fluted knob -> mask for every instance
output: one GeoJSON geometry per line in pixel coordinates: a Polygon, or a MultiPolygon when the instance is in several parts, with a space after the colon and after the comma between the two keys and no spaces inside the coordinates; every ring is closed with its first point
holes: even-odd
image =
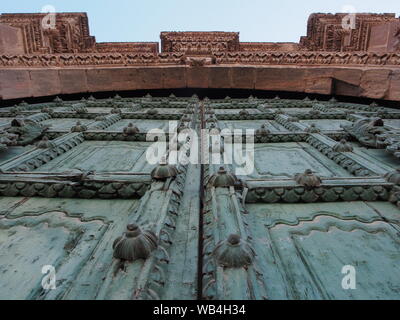
{"type": "Polygon", "coordinates": [[[87,127],[83,125],[82,125],[80,121],[78,121],[75,126],[74,125],[71,129],[71,132],[83,132],[87,130],[87,127]]]}
{"type": "Polygon", "coordinates": [[[134,123],[129,123],[128,126],[123,129],[123,133],[126,135],[132,135],[136,134],[140,132],[138,128],[137,127],[132,124],[134,123]]]}
{"type": "Polygon", "coordinates": [[[226,171],[225,167],[220,167],[220,168],[217,173],[216,173],[210,177],[209,184],[214,187],[228,187],[235,186],[238,181],[237,177],[233,174],[226,171]]]}
{"type": "Polygon", "coordinates": [[[163,181],[168,179],[169,178],[174,178],[178,175],[178,171],[176,167],[174,165],[170,165],[163,159],[159,165],[152,170],[151,175],[152,179],[156,180],[160,180],[163,181]]]}
{"type": "Polygon", "coordinates": [[[50,148],[54,147],[54,143],[51,142],[47,136],[44,136],[41,141],[37,143],[37,148],[44,149],[50,148]]]}
{"type": "Polygon", "coordinates": [[[336,152],[351,152],[353,151],[353,147],[346,141],[348,140],[343,139],[333,147],[333,150],[336,152]]]}
{"type": "Polygon", "coordinates": [[[225,240],[220,242],[214,250],[213,254],[219,266],[227,268],[242,268],[251,265],[253,261],[255,256],[255,252],[252,247],[237,234],[232,234],[225,240]]]}
{"type": "Polygon", "coordinates": [[[314,173],[311,169],[307,169],[304,173],[300,174],[297,174],[295,177],[295,181],[299,184],[306,187],[316,187],[320,186],[321,182],[321,179],[317,176],[314,173]]]}
{"type": "Polygon", "coordinates": [[[127,225],[127,231],[123,235],[115,240],[113,244],[114,253],[113,254],[114,258],[133,262],[134,261],[140,259],[146,259],[150,256],[151,252],[157,248],[158,243],[158,239],[156,235],[151,231],[142,231],[138,225],[134,224],[127,225]]]}

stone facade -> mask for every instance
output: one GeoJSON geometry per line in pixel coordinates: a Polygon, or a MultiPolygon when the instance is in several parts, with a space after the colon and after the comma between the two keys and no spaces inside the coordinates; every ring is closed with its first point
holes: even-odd
{"type": "Polygon", "coordinates": [[[370,51],[377,52],[400,52],[399,41],[400,19],[396,18],[395,14],[313,14],[309,17],[306,37],[302,37],[300,42],[301,46],[311,51],[346,52],[370,51]],[[344,27],[347,23],[348,27],[344,27]]]}
{"type": "Polygon", "coordinates": [[[20,29],[22,33],[22,40],[19,44],[26,54],[49,54],[72,53],[87,52],[91,51],[95,43],[95,38],[89,35],[89,30],[88,19],[86,13],[59,13],[55,14],[55,23],[54,28],[50,27],[49,28],[43,27],[48,23],[47,14],[0,14],[0,23],[5,24],[20,29]]]}
{"type": "MultiPolygon", "coordinates": [[[[307,28],[307,36],[302,37],[299,43],[256,43],[240,42],[239,32],[161,32],[161,53],[183,53],[187,55],[211,55],[217,53],[240,52],[263,52],[274,51],[291,52],[296,51],[359,52],[367,51],[378,52],[400,52],[400,30],[400,20],[393,14],[354,14],[354,23],[346,27],[346,22],[350,23],[350,14],[312,14],[309,18],[307,28]]],[[[47,14],[0,14],[0,23],[19,29],[22,34],[22,39],[17,42],[26,54],[65,53],[114,52],[128,52],[157,54],[159,50],[157,43],[96,43],[94,37],[89,35],[88,16],[84,13],[56,13],[54,28],[46,28],[45,24],[49,19],[47,14]]],[[[6,52],[0,50],[0,54],[6,52]]]]}
{"type": "Polygon", "coordinates": [[[400,82],[399,19],[393,14],[355,14],[355,29],[348,30],[341,27],[346,14],[314,14],[310,16],[306,35],[297,43],[257,43],[241,42],[238,32],[161,32],[161,53],[158,43],[97,43],[89,31],[87,16],[83,13],[56,13],[56,29],[43,29],[42,22],[46,14],[4,14],[0,16],[0,31],[3,36],[0,46],[0,99],[11,99],[86,92],[155,89],[206,88],[248,89],[349,96],[400,101],[400,82]]]}
{"type": "Polygon", "coordinates": [[[22,37],[22,33],[21,29],[2,24],[0,24],[0,52],[3,54],[22,54],[24,53],[24,49],[19,45],[23,42],[22,37]]]}
{"type": "Polygon", "coordinates": [[[240,50],[239,37],[239,33],[233,32],[161,32],[161,44],[162,52],[168,53],[166,52],[184,53],[188,55],[205,55],[217,52],[234,52],[240,50]]]}

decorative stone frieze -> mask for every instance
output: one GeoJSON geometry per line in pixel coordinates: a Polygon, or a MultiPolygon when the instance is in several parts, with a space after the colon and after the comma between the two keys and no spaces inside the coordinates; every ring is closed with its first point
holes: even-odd
{"type": "Polygon", "coordinates": [[[140,227],[135,224],[131,224],[127,226],[127,230],[124,235],[116,239],[113,244],[113,248],[114,252],[113,254],[114,258],[118,259],[124,262],[126,261],[131,262],[135,261],[139,259],[147,259],[150,255],[157,247],[158,243],[158,239],[154,232],[145,230],[146,231],[142,231],[140,227]]]}

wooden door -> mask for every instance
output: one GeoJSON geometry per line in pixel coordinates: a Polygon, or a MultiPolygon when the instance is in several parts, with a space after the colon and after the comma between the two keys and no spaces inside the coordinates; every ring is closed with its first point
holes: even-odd
{"type": "MultiPolygon", "coordinates": [[[[364,141],[374,141],[366,128],[367,139],[351,134],[351,129],[360,119],[383,114],[380,107],[323,101],[270,99],[210,99],[168,97],[158,98],[147,96],[140,98],[85,99],[81,101],[63,101],[58,99],[51,103],[23,105],[16,109],[4,108],[0,110],[2,128],[0,148],[0,299],[310,299],[400,299],[400,220],[396,170],[399,159],[384,146],[367,147],[364,141]],[[148,161],[147,152],[154,142],[146,136],[151,129],[165,130],[165,141],[173,141],[178,132],[170,132],[171,121],[196,133],[189,141],[183,141],[175,147],[169,144],[166,154],[170,156],[175,150],[184,150],[188,155],[199,154],[198,159],[202,161],[176,165],[177,175],[171,179],[155,180],[152,171],[158,166],[148,161]],[[144,231],[155,232],[158,245],[147,258],[121,264],[113,255],[113,241],[123,235],[128,224],[137,224],[144,231]],[[220,130],[241,130],[241,148],[245,149],[246,129],[255,129],[251,172],[244,174],[237,170],[244,165],[223,157],[220,163],[212,163],[213,151],[201,131],[212,128],[219,140],[217,153],[224,155],[231,149],[229,137],[217,135],[220,130]],[[319,183],[304,185],[301,174],[312,168],[311,181],[319,183]],[[11,123],[17,117],[26,120],[11,123]]],[[[397,110],[388,110],[385,128],[396,130],[400,114],[397,110]]]]}

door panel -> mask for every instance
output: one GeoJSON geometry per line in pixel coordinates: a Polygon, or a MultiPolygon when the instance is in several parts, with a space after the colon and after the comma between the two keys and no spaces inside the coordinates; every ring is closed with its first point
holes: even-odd
{"type": "MultiPolygon", "coordinates": [[[[100,262],[93,263],[93,255],[99,245],[108,237],[117,237],[123,230],[125,224],[129,222],[129,217],[138,205],[138,201],[128,200],[70,200],[29,198],[4,198],[0,200],[1,206],[7,206],[11,209],[0,218],[0,260],[4,262],[0,267],[0,272],[4,277],[0,287],[0,299],[42,299],[53,293],[52,298],[61,298],[74,284],[76,278],[87,264],[95,271],[98,278],[104,275],[104,268],[109,262],[109,256],[102,255],[104,267],[100,262]],[[54,266],[56,273],[56,281],[57,289],[53,291],[43,290],[41,285],[43,277],[42,268],[48,265],[54,266]]],[[[94,287],[87,298],[95,298],[94,287]]],[[[107,241],[107,246],[111,245],[107,241]]]]}
{"type": "Polygon", "coordinates": [[[395,206],[385,203],[346,202],[348,203],[300,204],[276,204],[266,205],[254,204],[248,206],[252,234],[255,238],[254,242],[258,256],[256,262],[264,276],[264,282],[270,299],[400,299],[400,279],[397,266],[400,260],[399,242],[400,219],[395,206]],[[356,273],[356,290],[346,290],[342,288],[342,281],[345,275],[341,273],[343,266],[354,266],[356,273]]]}
{"type": "Polygon", "coordinates": [[[37,169],[40,172],[64,172],[72,169],[86,171],[109,172],[132,172],[149,173],[154,168],[146,162],[146,150],[150,144],[138,142],[100,141],[86,141],[71,150],[37,169]]]}

